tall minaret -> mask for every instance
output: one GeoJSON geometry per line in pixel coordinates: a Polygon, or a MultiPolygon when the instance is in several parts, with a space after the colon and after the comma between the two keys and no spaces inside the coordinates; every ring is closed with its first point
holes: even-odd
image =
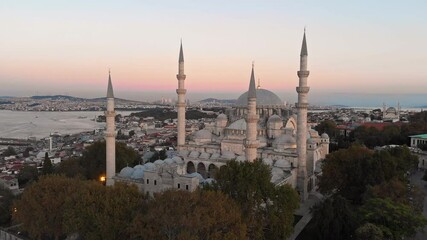
{"type": "Polygon", "coordinates": [[[186,98],[185,99],[186,91],[184,84],[185,78],[186,80],[186,76],[184,73],[184,58],[183,54],[182,41],[181,42],[179,57],[179,70],[177,75],[178,83],[178,88],[176,91],[178,95],[177,108],[178,121],[177,132],[177,145],[178,149],[185,144],[185,126],[186,122],[185,118],[186,98]]]}
{"type": "Polygon", "coordinates": [[[298,96],[298,103],[296,104],[297,112],[297,144],[298,166],[297,185],[297,189],[300,195],[302,202],[306,200],[308,196],[307,187],[308,178],[307,177],[307,169],[306,165],[307,153],[307,111],[308,105],[307,96],[309,91],[309,87],[307,85],[307,79],[309,75],[309,71],[307,69],[307,58],[308,56],[306,42],[305,29],[303,38],[301,51],[300,56],[300,69],[297,73],[299,80],[299,85],[296,89],[298,96]]]}
{"type": "Polygon", "coordinates": [[[252,162],[256,160],[257,154],[258,143],[257,138],[257,123],[259,118],[256,112],[256,92],[254,72],[254,64],[252,64],[252,68],[250,81],[248,93],[248,103],[247,107],[248,111],[246,119],[247,124],[246,133],[246,139],[245,143],[246,157],[247,161],[252,162]]]}
{"type": "Polygon", "coordinates": [[[113,177],[115,176],[116,170],[116,164],[115,157],[116,159],[115,140],[116,135],[115,128],[115,116],[116,114],[114,108],[115,108],[114,99],[113,86],[112,88],[111,75],[109,71],[109,76],[107,92],[107,110],[105,111],[106,121],[106,130],[105,134],[106,146],[106,185],[109,186],[114,185],[114,181],[113,177]]]}

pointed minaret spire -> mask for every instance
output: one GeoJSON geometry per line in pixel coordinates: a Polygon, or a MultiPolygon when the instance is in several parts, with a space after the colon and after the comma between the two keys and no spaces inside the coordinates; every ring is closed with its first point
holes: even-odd
{"type": "Polygon", "coordinates": [[[184,61],[183,49],[182,44],[182,38],[181,41],[180,48],[179,59],[179,63],[183,63],[184,61]]]}
{"type": "Polygon", "coordinates": [[[115,128],[115,107],[113,90],[111,78],[111,73],[109,70],[109,76],[107,92],[107,104],[105,113],[106,121],[105,142],[106,140],[106,185],[109,186],[114,185],[114,178],[116,171],[116,158],[115,139],[116,135],[115,128]]]}
{"type": "Polygon", "coordinates": [[[252,63],[252,68],[250,82],[248,94],[248,99],[252,98],[256,98],[256,89],[255,85],[254,68],[254,63],[252,63]]]}
{"type": "Polygon", "coordinates": [[[297,73],[299,80],[299,84],[296,88],[298,95],[298,103],[296,104],[297,112],[297,149],[298,161],[297,184],[297,189],[303,202],[308,198],[308,191],[309,193],[308,184],[307,161],[307,130],[308,132],[307,123],[307,119],[308,97],[309,88],[307,84],[309,73],[307,69],[307,62],[308,58],[306,42],[306,35],[304,29],[304,33],[301,51],[300,60],[300,69],[297,73]]]}
{"type": "Polygon", "coordinates": [[[307,46],[306,41],[306,35],[305,31],[306,31],[304,27],[304,32],[302,46],[300,56],[308,56],[307,46]]]}
{"type": "Polygon", "coordinates": [[[111,76],[111,72],[109,69],[109,78],[108,83],[107,94],[107,98],[114,98],[114,94],[112,85],[111,76]]]}
{"type": "Polygon", "coordinates": [[[252,162],[256,160],[257,156],[258,141],[257,140],[257,125],[259,118],[257,114],[256,107],[256,90],[255,85],[254,68],[254,64],[252,64],[252,68],[250,81],[248,93],[248,100],[247,109],[246,124],[247,122],[246,129],[245,149],[246,161],[252,162]]]}
{"type": "Polygon", "coordinates": [[[178,149],[184,145],[185,143],[185,128],[186,120],[185,116],[186,102],[186,95],[185,82],[186,76],[184,72],[184,58],[183,53],[182,40],[181,40],[179,56],[178,73],[176,77],[177,77],[178,83],[178,87],[176,91],[178,98],[176,105],[177,109],[177,116],[178,120],[177,129],[177,145],[178,149]]]}

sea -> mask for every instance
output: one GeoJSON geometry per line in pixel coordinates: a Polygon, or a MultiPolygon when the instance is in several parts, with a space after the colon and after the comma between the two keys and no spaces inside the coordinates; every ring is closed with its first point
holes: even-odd
{"type": "MultiPolygon", "coordinates": [[[[44,112],[20,111],[0,110],[0,138],[8,138],[27,139],[34,136],[37,140],[48,136],[53,133],[66,134],[71,134],[98,129],[104,129],[106,124],[94,121],[97,116],[105,114],[100,111],[82,111],[60,112],[44,112]]],[[[117,112],[117,114],[128,115],[132,112],[124,111],[126,112],[117,112]]]]}

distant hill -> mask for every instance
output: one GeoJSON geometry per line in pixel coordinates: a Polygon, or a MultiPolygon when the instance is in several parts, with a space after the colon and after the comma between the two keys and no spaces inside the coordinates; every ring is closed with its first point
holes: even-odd
{"type": "Polygon", "coordinates": [[[16,97],[10,96],[0,96],[0,99],[9,99],[14,98],[16,97]]]}
{"type": "Polygon", "coordinates": [[[205,99],[197,102],[204,103],[216,103],[231,104],[235,104],[237,100],[235,99],[220,99],[212,98],[209,98],[205,99]]]}
{"type": "MultiPolygon", "coordinates": [[[[88,101],[93,102],[106,101],[106,97],[94,98],[84,98],[76,97],[65,95],[42,95],[40,96],[33,96],[29,97],[32,99],[39,100],[47,99],[48,100],[61,100],[80,101],[88,101]]],[[[116,101],[121,102],[134,102],[143,103],[147,104],[145,102],[130,100],[118,98],[115,98],[116,101]]]]}
{"type": "Polygon", "coordinates": [[[33,96],[29,97],[32,99],[39,100],[47,99],[52,100],[63,100],[80,101],[85,100],[84,98],[72,97],[73,96],[61,95],[43,95],[39,96],[33,96]]]}

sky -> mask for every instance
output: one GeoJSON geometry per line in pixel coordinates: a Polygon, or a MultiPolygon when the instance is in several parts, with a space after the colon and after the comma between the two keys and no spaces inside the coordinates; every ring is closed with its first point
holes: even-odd
{"type": "Polygon", "coordinates": [[[284,101],[295,102],[297,97],[295,90],[298,80],[299,57],[304,26],[307,34],[309,76],[308,84],[311,88],[308,101],[313,104],[336,104],[365,106],[396,105],[399,100],[403,106],[427,105],[427,17],[425,13],[427,1],[364,1],[306,1],[218,0],[214,1],[110,0],[75,0],[71,1],[59,0],[1,0],[0,8],[0,96],[22,96],[64,94],[83,97],[98,97],[106,94],[108,71],[110,67],[116,97],[139,100],[154,100],[163,97],[176,98],[179,43],[182,38],[184,50],[187,96],[192,102],[208,97],[235,99],[248,89],[251,65],[254,60],[256,78],[260,80],[261,87],[273,91],[284,101]]]}

